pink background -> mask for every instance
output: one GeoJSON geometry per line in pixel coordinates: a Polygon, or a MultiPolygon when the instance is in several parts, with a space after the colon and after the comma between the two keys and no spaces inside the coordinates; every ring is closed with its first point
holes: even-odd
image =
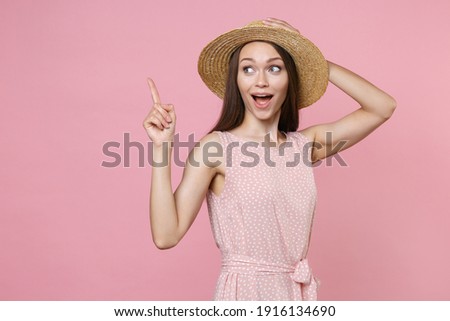
{"type": "MultiPolygon", "coordinates": [[[[196,71],[197,57],[205,44],[221,33],[256,19],[274,16],[290,22],[316,43],[328,59],[355,71],[395,97],[399,105],[392,118],[364,141],[340,155],[350,166],[321,166],[315,169],[319,198],[309,257],[314,272],[323,282],[318,296],[322,300],[450,300],[450,255],[449,166],[450,48],[450,2],[446,0],[432,1],[302,1],[242,0],[216,1],[26,1],[2,0],[0,4],[0,102],[1,106],[0,229],[0,300],[210,300],[220,268],[220,254],[213,240],[205,205],[190,230],[176,248],[166,251],[157,250],[151,240],[148,215],[148,202],[151,167],[139,167],[137,147],[132,147],[130,167],[104,168],[101,163],[113,160],[102,153],[103,143],[117,141],[122,146],[114,151],[123,153],[124,133],[130,133],[130,139],[146,145],[148,138],[141,124],[151,105],[151,97],[146,81],[147,75],[154,78],[164,102],[173,103],[178,114],[177,130],[184,140],[193,132],[197,140],[210,129],[219,114],[220,102],[202,83],[196,71]]],[[[323,99],[302,113],[301,128],[316,123],[334,120],[359,107],[348,97],[331,85],[323,99]]],[[[183,168],[173,167],[173,185],[177,187],[183,168]]]]}

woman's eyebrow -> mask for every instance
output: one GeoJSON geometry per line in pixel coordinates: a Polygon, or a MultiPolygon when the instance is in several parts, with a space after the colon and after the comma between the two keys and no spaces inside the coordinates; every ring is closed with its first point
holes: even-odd
{"type": "MultiPolygon", "coordinates": [[[[275,60],[282,60],[282,58],[280,57],[272,57],[274,58],[269,58],[267,61],[267,63],[269,63],[275,60]]],[[[255,59],[251,58],[244,58],[242,59],[241,59],[240,63],[242,63],[244,61],[248,61],[255,62],[255,59]]]]}

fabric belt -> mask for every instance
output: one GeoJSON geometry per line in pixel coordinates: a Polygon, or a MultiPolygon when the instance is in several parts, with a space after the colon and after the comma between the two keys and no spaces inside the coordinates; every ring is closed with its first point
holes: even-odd
{"type": "Polygon", "coordinates": [[[300,260],[293,266],[286,264],[274,262],[271,262],[260,260],[247,256],[235,254],[227,254],[222,257],[222,271],[226,272],[242,274],[263,274],[267,275],[274,274],[281,274],[285,273],[289,274],[292,280],[301,285],[302,300],[317,300],[317,290],[319,283],[317,279],[312,275],[312,271],[306,258],[300,260]]]}

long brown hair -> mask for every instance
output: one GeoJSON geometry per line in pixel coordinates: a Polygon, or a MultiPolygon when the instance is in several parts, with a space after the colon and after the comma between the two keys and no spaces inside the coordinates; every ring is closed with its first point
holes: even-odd
{"type": "MultiPolygon", "coordinates": [[[[208,132],[219,131],[227,131],[237,127],[243,122],[245,113],[245,106],[240,93],[237,83],[237,78],[239,62],[239,57],[241,50],[245,44],[236,49],[233,53],[230,58],[226,87],[221,114],[215,126],[208,132]]],[[[278,125],[278,130],[286,132],[291,131],[296,131],[299,125],[299,114],[298,110],[299,102],[299,98],[297,94],[297,89],[299,85],[296,66],[291,56],[281,47],[271,42],[267,42],[279,53],[285,65],[288,75],[288,88],[286,98],[282,105],[280,117],[278,125]]]]}

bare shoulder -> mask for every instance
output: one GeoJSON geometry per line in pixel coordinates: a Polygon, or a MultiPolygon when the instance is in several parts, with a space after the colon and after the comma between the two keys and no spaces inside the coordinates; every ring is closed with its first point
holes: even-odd
{"type": "Polygon", "coordinates": [[[315,141],[316,132],[317,128],[317,126],[311,126],[309,127],[301,130],[298,132],[305,136],[308,140],[308,141],[313,142],[315,141]]]}
{"type": "Polygon", "coordinates": [[[310,142],[313,144],[311,149],[310,152],[310,158],[313,164],[317,161],[319,160],[316,154],[317,154],[316,147],[317,149],[316,143],[317,131],[319,127],[319,125],[315,125],[308,127],[301,130],[299,132],[307,138],[308,142],[310,142]]]}
{"type": "Polygon", "coordinates": [[[213,132],[207,134],[200,139],[196,144],[189,156],[191,160],[194,160],[201,165],[200,166],[209,168],[215,171],[220,173],[223,171],[223,167],[224,153],[221,138],[217,132],[213,132]]]}
{"type": "Polygon", "coordinates": [[[196,146],[200,148],[201,150],[205,151],[211,150],[211,152],[215,149],[221,149],[222,145],[222,141],[217,132],[211,132],[213,133],[209,133],[202,137],[196,146]]]}
{"type": "Polygon", "coordinates": [[[218,133],[216,132],[212,132],[207,134],[201,138],[200,143],[203,144],[215,142],[221,144],[221,140],[218,133]]]}

